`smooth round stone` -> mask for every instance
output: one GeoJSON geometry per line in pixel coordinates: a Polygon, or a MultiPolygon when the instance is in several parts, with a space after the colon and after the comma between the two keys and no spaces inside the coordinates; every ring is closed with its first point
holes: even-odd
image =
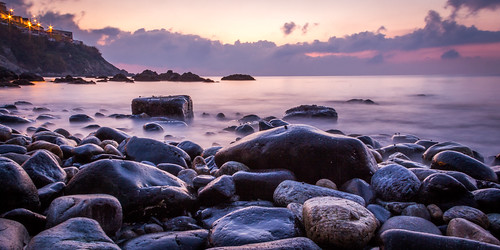
{"type": "Polygon", "coordinates": [[[493,235],[494,234],[498,239],[500,236],[500,213],[491,213],[487,215],[490,222],[490,226],[489,229],[493,235]]]}
{"type": "Polygon", "coordinates": [[[292,212],[285,208],[272,208],[252,206],[251,207],[243,208],[230,213],[219,219],[213,223],[209,236],[209,242],[211,246],[219,247],[222,246],[238,246],[247,244],[265,242],[289,238],[298,236],[298,229],[295,223],[295,218],[292,212]]]}
{"type": "Polygon", "coordinates": [[[69,118],[70,123],[76,123],[91,122],[95,120],[91,117],[85,114],[74,114],[76,115],[71,115],[69,118]]]}
{"type": "Polygon", "coordinates": [[[120,157],[124,157],[122,153],[113,145],[109,144],[108,144],[104,146],[104,149],[103,147],[105,153],[108,154],[115,155],[120,157]]]}
{"type": "Polygon", "coordinates": [[[99,138],[101,141],[108,140],[113,140],[119,143],[120,143],[127,138],[130,138],[130,136],[124,132],[120,130],[108,127],[101,127],[95,132],[95,136],[99,138]]]}
{"type": "Polygon", "coordinates": [[[471,192],[474,196],[474,198],[478,205],[481,210],[488,213],[500,213],[500,189],[494,188],[487,188],[485,189],[481,189],[471,192]]]}
{"type": "Polygon", "coordinates": [[[319,246],[311,240],[305,237],[295,237],[291,238],[279,240],[260,243],[256,243],[243,245],[239,246],[231,246],[210,248],[210,250],[252,250],[256,249],[263,250],[289,249],[297,249],[318,250],[322,250],[319,246]]]}
{"type": "Polygon", "coordinates": [[[24,247],[28,242],[30,238],[28,232],[24,226],[20,223],[16,221],[11,220],[2,218],[0,218],[0,249],[24,249],[24,247]]]}
{"type": "Polygon", "coordinates": [[[11,138],[12,134],[12,129],[10,127],[0,124],[0,141],[6,141],[11,138]]]}
{"type": "Polygon", "coordinates": [[[155,167],[136,162],[120,160],[100,160],[82,166],[81,169],[68,184],[65,191],[67,195],[78,194],[109,194],[117,198],[120,202],[122,206],[124,218],[130,220],[141,218],[145,216],[155,216],[160,215],[164,216],[177,215],[190,208],[194,202],[194,198],[188,191],[185,183],[178,178],[170,174],[155,167]]]}
{"type": "Polygon", "coordinates": [[[410,171],[414,173],[421,182],[425,179],[432,174],[439,173],[441,173],[437,170],[436,170],[425,168],[409,168],[410,171]]]}
{"type": "Polygon", "coordinates": [[[134,238],[124,243],[122,247],[123,250],[134,250],[138,249],[145,250],[168,249],[203,249],[206,247],[206,243],[208,236],[208,231],[203,229],[198,229],[200,230],[195,230],[179,232],[162,232],[147,234],[134,238]]]}
{"type": "Polygon", "coordinates": [[[377,204],[369,204],[367,207],[368,210],[373,213],[373,214],[377,219],[379,221],[380,225],[384,224],[392,215],[390,211],[381,206],[377,204]]]}
{"type": "Polygon", "coordinates": [[[436,154],[432,159],[431,168],[436,169],[456,171],[462,172],[476,179],[489,181],[498,182],[497,176],[492,169],[481,162],[477,160],[472,157],[459,152],[453,151],[443,151],[436,154]]]}
{"type": "Polygon", "coordinates": [[[162,164],[158,164],[156,167],[160,169],[176,176],[178,176],[179,172],[185,169],[185,168],[179,165],[171,163],[160,163],[162,164]]]}
{"type": "Polygon", "coordinates": [[[216,177],[209,175],[199,175],[194,178],[193,179],[193,185],[195,189],[200,189],[198,188],[204,187],[216,178],[216,177]]]}
{"type": "Polygon", "coordinates": [[[197,221],[194,219],[188,216],[179,216],[170,219],[163,223],[163,227],[165,228],[165,231],[184,231],[202,229],[201,227],[197,225],[197,221]]]}
{"type": "Polygon", "coordinates": [[[38,187],[42,187],[48,184],[56,182],[62,182],[66,181],[66,172],[61,168],[57,159],[53,154],[46,150],[42,149],[43,150],[39,150],[28,159],[22,166],[23,168],[33,181],[34,185],[38,187]]]}
{"type": "Polygon", "coordinates": [[[40,200],[41,204],[41,208],[45,210],[47,208],[48,208],[52,201],[58,197],[62,196],[66,185],[64,182],[56,182],[47,185],[39,189],[38,188],[38,193],[40,200]]]}
{"type": "Polygon", "coordinates": [[[259,199],[273,201],[273,195],[275,190],[282,181],[289,180],[295,180],[295,177],[293,173],[287,170],[281,169],[283,170],[273,170],[247,171],[241,171],[236,173],[232,176],[234,181],[236,190],[236,194],[240,196],[240,199],[245,200],[254,200],[259,199]]]}
{"type": "Polygon", "coordinates": [[[412,143],[400,143],[396,144],[383,147],[377,150],[383,157],[384,160],[388,158],[391,155],[395,153],[399,152],[405,155],[414,161],[421,161],[422,154],[425,152],[425,148],[422,146],[412,143]]]}
{"type": "Polygon", "coordinates": [[[201,204],[209,206],[228,201],[235,195],[235,184],[232,176],[224,175],[219,177],[218,177],[206,185],[206,186],[199,190],[198,195],[198,200],[201,204]]]}
{"type": "Polygon", "coordinates": [[[122,224],[122,208],[119,201],[114,196],[103,194],[89,194],[87,195],[75,195],[63,196],[53,200],[47,211],[47,228],[52,227],[71,218],[80,217],[90,218],[96,220],[107,235],[112,236],[119,230],[122,224]]]}
{"type": "Polygon", "coordinates": [[[274,128],[274,126],[272,126],[269,122],[262,120],[260,122],[259,120],[258,126],[259,124],[259,129],[257,130],[261,131],[268,130],[274,128]]]}
{"type": "Polygon", "coordinates": [[[192,163],[192,167],[197,173],[201,175],[210,174],[210,170],[206,163],[204,158],[200,156],[196,156],[193,161],[192,163]]]}
{"type": "Polygon", "coordinates": [[[203,227],[204,228],[208,229],[212,228],[212,224],[217,220],[230,213],[240,209],[252,206],[267,207],[273,207],[272,203],[268,201],[237,201],[230,203],[218,204],[217,206],[205,208],[205,209],[197,211],[196,217],[200,222],[203,227]]]}
{"type": "Polygon", "coordinates": [[[147,132],[163,132],[164,130],[162,126],[156,122],[151,122],[143,125],[143,130],[147,132]]]}
{"type": "Polygon", "coordinates": [[[97,221],[87,218],[78,217],[70,219],[56,226],[46,230],[33,237],[25,249],[27,250],[46,249],[54,249],[54,246],[57,246],[57,249],[114,249],[118,250],[120,249],[104,232],[99,225],[97,221]]]}
{"type": "Polygon", "coordinates": [[[25,147],[18,145],[0,145],[0,154],[8,153],[12,153],[25,154],[27,153],[27,149],[25,147]]]}
{"type": "Polygon", "coordinates": [[[431,221],[431,216],[427,208],[424,204],[414,204],[416,205],[411,205],[407,207],[403,210],[401,215],[407,216],[411,216],[418,217],[431,221]]]}
{"type": "Polygon", "coordinates": [[[93,156],[105,153],[104,149],[97,145],[92,143],[88,143],[90,144],[86,144],[79,146],[78,146],[72,149],[72,154],[78,162],[88,163],[90,160],[93,156]]]}
{"type": "Polygon", "coordinates": [[[354,194],[360,196],[365,200],[365,204],[369,204],[374,202],[376,197],[376,194],[372,187],[367,182],[363,180],[358,178],[355,178],[343,184],[340,190],[349,193],[354,194]]]}
{"type": "Polygon", "coordinates": [[[15,136],[5,142],[5,144],[17,145],[21,146],[26,147],[32,142],[31,138],[26,136],[15,136]]]}
{"type": "Polygon", "coordinates": [[[29,120],[21,117],[20,116],[5,114],[0,114],[0,123],[5,124],[25,124],[33,122],[29,120]]]}
{"type": "Polygon", "coordinates": [[[395,159],[390,159],[389,162],[395,163],[400,165],[404,167],[409,169],[412,168],[418,168],[427,169],[430,167],[421,163],[410,160],[403,159],[397,158],[393,158],[395,159]]]}
{"type": "Polygon", "coordinates": [[[401,143],[414,143],[418,141],[419,139],[417,136],[408,134],[409,135],[406,135],[396,134],[391,137],[393,138],[391,138],[394,144],[401,143]]]}
{"type": "Polygon", "coordinates": [[[321,179],[317,181],[315,185],[322,187],[330,188],[331,189],[338,190],[337,185],[332,181],[328,179],[321,179]]]}
{"type": "Polygon", "coordinates": [[[207,158],[211,156],[215,156],[215,154],[223,147],[217,146],[212,146],[214,147],[210,147],[205,149],[204,150],[201,156],[205,158],[207,158]]]}
{"type": "Polygon", "coordinates": [[[456,206],[451,208],[444,212],[443,217],[443,219],[446,223],[455,218],[462,218],[472,222],[486,229],[488,228],[490,223],[489,222],[487,215],[480,210],[477,209],[472,207],[464,206],[456,206]]]}
{"type": "Polygon", "coordinates": [[[436,144],[431,146],[424,152],[423,156],[422,156],[424,160],[429,162],[432,161],[433,157],[440,152],[449,150],[450,151],[454,151],[462,153],[471,157],[474,157],[473,150],[468,147],[458,143],[449,141],[447,142],[438,143],[436,144]]]}
{"type": "Polygon", "coordinates": [[[371,180],[371,186],[379,197],[384,200],[389,201],[411,201],[417,194],[421,183],[417,176],[407,169],[399,165],[395,164],[391,164],[384,167],[378,170],[373,176],[371,180]]]}
{"type": "Polygon", "coordinates": [[[21,165],[30,158],[30,156],[25,154],[9,153],[3,153],[5,154],[0,154],[0,157],[7,158],[15,162],[20,165],[21,165]]]}
{"type": "Polygon", "coordinates": [[[235,130],[235,133],[238,135],[242,136],[246,136],[255,132],[254,128],[251,126],[247,124],[242,124],[244,125],[237,126],[235,130]]]}
{"type": "Polygon", "coordinates": [[[71,136],[71,133],[65,129],[61,128],[57,128],[59,129],[55,129],[54,132],[62,135],[65,137],[67,137],[71,136]]]}
{"type": "Polygon", "coordinates": [[[433,204],[429,204],[428,206],[427,204],[427,210],[428,210],[430,215],[432,219],[438,221],[442,221],[443,217],[443,212],[437,205],[433,204]]]}
{"type": "Polygon", "coordinates": [[[393,229],[402,229],[411,231],[431,234],[438,235],[442,235],[441,231],[431,222],[425,219],[419,217],[407,216],[395,216],[388,219],[381,227],[378,232],[378,238],[386,231],[393,229]]]}
{"type": "Polygon", "coordinates": [[[468,175],[464,173],[455,171],[446,171],[445,173],[451,176],[463,184],[469,191],[473,191],[478,189],[477,184],[478,186],[476,179],[475,179],[468,175]]]}
{"type": "Polygon", "coordinates": [[[95,136],[90,135],[90,136],[85,137],[79,144],[79,145],[92,144],[99,145],[103,142],[100,139],[95,136]]]}
{"type": "Polygon", "coordinates": [[[46,223],[46,216],[36,213],[24,208],[18,208],[13,210],[12,210],[5,213],[0,216],[2,218],[11,220],[16,221],[22,224],[28,231],[30,235],[35,235],[44,230],[46,223]]]}
{"type": "Polygon", "coordinates": [[[184,151],[189,155],[191,159],[193,159],[197,156],[201,156],[203,152],[203,148],[198,144],[194,142],[185,140],[187,141],[182,141],[176,146],[178,147],[184,151]]]}
{"type": "Polygon", "coordinates": [[[358,203],[344,199],[332,197],[316,197],[306,201],[303,206],[303,214],[304,226],[307,236],[319,245],[324,246],[338,248],[362,248],[367,245],[374,235],[378,226],[378,222],[375,216],[367,209],[358,203]]]}
{"type": "Polygon", "coordinates": [[[169,145],[153,139],[145,138],[139,138],[134,136],[124,143],[121,144],[118,149],[131,160],[140,162],[141,161],[149,161],[155,164],[166,163],[172,163],[180,165],[187,168],[188,164],[191,160],[188,154],[181,149],[175,146],[169,145]]]}
{"type": "Polygon", "coordinates": [[[36,120],[40,121],[41,120],[52,120],[59,119],[58,117],[53,115],[47,114],[39,114],[41,115],[37,116],[36,120]]]}
{"type": "Polygon", "coordinates": [[[329,196],[351,200],[358,203],[363,206],[366,204],[363,198],[357,195],[318,186],[300,182],[290,180],[286,180],[281,182],[275,190],[273,196],[274,203],[278,206],[286,207],[290,203],[297,203],[302,204],[306,201],[314,197],[329,196]]]}
{"type": "Polygon", "coordinates": [[[99,146],[102,146],[100,147],[104,148],[108,145],[110,145],[116,148],[118,148],[119,144],[115,141],[113,140],[109,140],[110,139],[106,140],[102,140],[99,146]]]}
{"type": "Polygon", "coordinates": [[[381,144],[376,140],[369,136],[363,135],[365,136],[357,136],[356,138],[360,140],[367,145],[372,147],[373,149],[377,149],[381,147],[381,144]]]}
{"type": "Polygon", "coordinates": [[[184,181],[188,186],[193,187],[193,180],[197,175],[196,171],[195,171],[192,169],[184,169],[180,171],[177,176],[180,180],[184,181]]]}
{"type": "Polygon", "coordinates": [[[459,218],[454,218],[449,222],[446,233],[447,236],[452,236],[457,237],[474,240],[491,244],[500,245],[500,241],[493,236],[490,232],[480,226],[465,219],[459,218]]]}
{"type": "Polygon", "coordinates": [[[216,177],[223,175],[232,175],[239,171],[249,171],[250,169],[244,164],[239,162],[233,161],[229,161],[227,162],[226,162],[219,168],[215,174],[216,177]]]}
{"type": "Polygon", "coordinates": [[[51,152],[57,156],[61,159],[65,158],[61,149],[58,145],[49,142],[43,141],[37,141],[28,145],[27,150],[30,151],[34,151],[36,150],[43,149],[47,150],[51,152]]]}
{"type": "Polygon", "coordinates": [[[287,209],[288,209],[293,213],[297,220],[302,226],[303,224],[303,204],[295,203],[291,203],[287,205],[287,209]]]}
{"type": "Polygon", "coordinates": [[[150,234],[154,233],[163,232],[163,227],[157,224],[153,223],[149,223],[149,224],[144,225],[144,230],[146,234],[150,234]]]}
{"type": "Polygon", "coordinates": [[[471,192],[466,189],[465,186],[454,178],[444,173],[435,173],[427,177],[422,183],[419,193],[419,198],[422,204],[435,204],[443,210],[447,210],[452,207],[459,205],[476,206],[476,203],[471,192]]]}

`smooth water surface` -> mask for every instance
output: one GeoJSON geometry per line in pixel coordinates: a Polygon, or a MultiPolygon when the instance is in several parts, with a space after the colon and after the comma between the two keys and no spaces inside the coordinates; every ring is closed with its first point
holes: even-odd
{"type": "MultiPolygon", "coordinates": [[[[206,147],[216,143],[226,145],[237,137],[233,132],[223,132],[223,128],[238,124],[237,119],[249,114],[255,114],[261,117],[273,116],[281,118],[287,109],[303,104],[312,104],[323,105],[335,108],[339,115],[338,123],[316,124],[322,129],[339,129],[347,134],[364,134],[369,135],[402,133],[415,135],[423,139],[431,139],[437,141],[455,141],[469,146],[487,156],[500,153],[500,77],[393,76],[344,76],[308,77],[256,77],[257,81],[223,81],[215,83],[147,82],[125,83],[110,82],[85,85],[57,84],[49,82],[38,83],[34,86],[25,86],[19,89],[0,89],[0,105],[13,103],[20,100],[32,102],[34,106],[19,106],[18,115],[35,120],[39,114],[32,111],[33,107],[45,107],[51,110],[49,114],[57,115],[61,119],[49,120],[54,125],[48,125],[48,129],[65,128],[74,133],[79,133],[84,136],[93,131],[82,128],[90,124],[96,124],[124,129],[131,135],[144,136],[163,140],[165,135],[171,135],[178,140],[183,138],[194,141],[206,147]],[[141,96],[181,95],[191,95],[193,100],[195,116],[188,129],[176,129],[166,127],[164,132],[159,134],[144,133],[141,127],[146,121],[134,121],[129,119],[97,118],[95,122],[86,124],[70,124],[68,119],[71,114],[82,113],[92,116],[98,111],[106,115],[115,114],[131,114],[131,99],[141,96]],[[354,104],[345,102],[352,98],[371,99],[379,105],[354,104]],[[224,113],[229,121],[217,121],[214,116],[220,112],[224,113]],[[206,112],[211,116],[201,116],[206,112]]],[[[48,121],[42,120],[29,125],[36,127],[48,121]]],[[[17,128],[25,131],[27,126],[22,126],[17,128]]],[[[221,79],[215,76],[210,79],[221,79]]]]}

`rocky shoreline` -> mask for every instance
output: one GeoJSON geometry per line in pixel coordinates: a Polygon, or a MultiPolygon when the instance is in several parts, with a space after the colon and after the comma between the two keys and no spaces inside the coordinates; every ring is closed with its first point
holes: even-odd
{"type": "MultiPolygon", "coordinates": [[[[0,114],[0,228],[0,249],[88,248],[93,249],[375,249],[500,249],[500,154],[495,157],[487,157],[460,143],[422,140],[412,135],[394,134],[388,142],[366,135],[345,135],[339,130],[323,131],[312,126],[300,124],[300,119],[327,119],[335,123],[338,114],[331,108],[313,105],[303,105],[289,110],[283,119],[248,116],[240,119],[241,126],[233,128],[237,140],[231,144],[204,148],[194,141],[162,141],[134,136],[115,128],[97,126],[86,136],[79,137],[64,129],[30,128],[25,132],[16,130],[12,124],[31,121],[14,115],[0,114]]],[[[173,112],[187,121],[193,117],[189,98],[174,99],[183,110],[173,112]]],[[[142,106],[136,115],[154,125],[159,122],[145,114],[149,111],[142,106]]],[[[69,117],[71,122],[88,122],[91,117],[82,114],[69,117]]]]}

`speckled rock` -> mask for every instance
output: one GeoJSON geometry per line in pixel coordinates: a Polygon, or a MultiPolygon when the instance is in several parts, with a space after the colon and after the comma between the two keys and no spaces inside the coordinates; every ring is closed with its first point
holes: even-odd
{"type": "Polygon", "coordinates": [[[66,173],[60,166],[58,160],[53,154],[46,150],[41,149],[43,150],[39,150],[28,159],[22,166],[23,168],[33,181],[34,185],[38,187],[42,187],[48,184],[62,181],[62,182],[66,181],[66,173]]]}
{"type": "Polygon", "coordinates": [[[293,173],[287,170],[281,169],[283,170],[271,170],[249,171],[241,171],[234,174],[233,178],[235,185],[236,190],[236,194],[240,196],[240,199],[245,200],[250,200],[259,199],[273,201],[273,195],[275,190],[280,183],[286,180],[295,180],[295,177],[293,173]]]}
{"type": "Polygon", "coordinates": [[[23,249],[26,244],[27,244],[29,240],[29,236],[28,232],[24,226],[19,222],[7,219],[0,218],[0,249],[23,249]]]}
{"type": "Polygon", "coordinates": [[[465,219],[459,218],[454,218],[449,222],[446,233],[447,236],[453,236],[468,239],[474,240],[491,244],[500,245],[500,241],[493,236],[490,232],[478,225],[465,219]]]}
{"type": "Polygon", "coordinates": [[[126,143],[121,144],[118,149],[125,155],[130,159],[136,161],[149,161],[155,164],[166,163],[172,163],[180,165],[187,168],[188,164],[191,160],[188,154],[181,149],[175,146],[169,145],[152,139],[146,138],[139,138],[134,136],[133,138],[127,139],[126,143]]]}
{"type": "Polygon", "coordinates": [[[127,250],[134,250],[138,249],[145,250],[168,249],[202,249],[206,248],[207,243],[208,231],[203,229],[194,230],[179,232],[162,232],[143,235],[132,239],[128,241],[123,244],[122,249],[127,250]]]}
{"type": "Polygon", "coordinates": [[[436,169],[446,170],[450,170],[462,172],[476,179],[489,181],[498,182],[497,176],[492,169],[481,162],[471,157],[459,152],[453,151],[443,151],[436,154],[432,159],[431,168],[436,169]]]}
{"type": "Polygon", "coordinates": [[[461,218],[466,219],[486,229],[488,228],[490,223],[486,214],[479,210],[475,208],[466,206],[456,206],[451,208],[444,212],[443,216],[443,220],[448,223],[450,221],[455,218],[461,218]]]}
{"type": "Polygon", "coordinates": [[[418,193],[419,188],[421,183],[417,176],[407,169],[399,165],[395,164],[391,164],[384,167],[378,170],[373,176],[371,180],[371,186],[379,197],[384,200],[389,201],[411,201],[418,193]]]}
{"type": "Polygon", "coordinates": [[[252,206],[267,207],[273,207],[272,203],[268,201],[237,201],[232,203],[224,204],[218,204],[217,206],[205,208],[196,212],[196,217],[204,228],[209,229],[211,228],[213,223],[217,220],[230,213],[240,209],[252,206]]]}
{"type": "Polygon", "coordinates": [[[212,181],[206,186],[199,190],[198,195],[198,199],[201,204],[209,206],[228,201],[234,196],[235,192],[235,185],[232,176],[225,175],[218,177],[212,181]]]}

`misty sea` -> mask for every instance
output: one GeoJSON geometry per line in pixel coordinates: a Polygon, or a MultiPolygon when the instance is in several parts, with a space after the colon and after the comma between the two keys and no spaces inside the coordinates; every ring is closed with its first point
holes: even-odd
{"type": "MultiPolygon", "coordinates": [[[[209,147],[215,143],[225,146],[238,137],[233,133],[222,130],[227,127],[239,124],[237,120],[245,115],[254,114],[262,118],[270,116],[281,118],[287,109],[304,104],[324,105],[336,109],[339,116],[338,123],[321,123],[313,125],[323,129],[338,129],[347,134],[374,135],[381,139],[380,134],[391,135],[395,133],[412,134],[422,139],[428,139],[441,142],[446,141],[454,141],[468,146],[486,156],[500,154],[500,76],[471,77],[437,76],[289,76],[285,77],[255,77],[257,81],[222,81],[214,83],[160,82],[138,82],[132,83],[110,82],[93,85],[78,85],[50,83],[51,78],[46,78],[47,82],[39,82],[34,86],[26,86],[16,89],[0,88],[0,105],[11,104],[17,101],[30,101],[34,106],[19,106],[15,114],[34,120],[42,113],[33,112],[33,107],[44,107],[50,109],[47,113],[59,117],[53,120],[40,120],[28,125],[12,126],[25,133],[28,126],[36,127],[48,122],[48,129],[64,128],[73,133],[79,133],[83,137],[93,131],[84,128],[87,124],[95,124],[123,129],[129,134],[164,140],[165,135],[170,135],[176,140],[185,139],[195,141],[203,147],[209,147]],[[156,96],[179,95],[190,95],[193,101],[195,117],[188,128],[177,128],[165,127],[164,133],[145,133],[141,127],[146,121],[105,117],[95,117],[95,122],[84,124],[69,123],[69,115],[83,113],[93,117],[97,111],[106,115],[117,114],[131,114],[131,100],[140,96],[145,97],[156,96]],[[351,99],[370,99],[377,104],[373,105],[345,102],[351,99]],[[217,113],[224,113],[228,120],[220,121],[215,118],[217,113]]],[[[221,77],[208,77],[217,81],[221,77]]]]}

